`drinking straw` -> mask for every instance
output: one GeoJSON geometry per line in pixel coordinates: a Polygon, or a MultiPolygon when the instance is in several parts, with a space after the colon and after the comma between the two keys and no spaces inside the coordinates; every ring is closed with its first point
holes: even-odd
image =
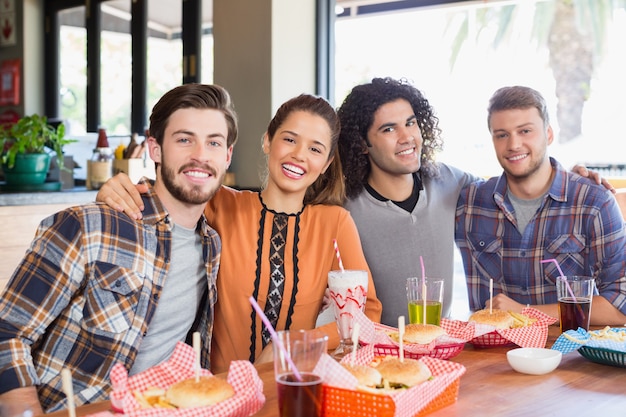
{"type": "Polygon", "coordinates": [[[490,278],[489,285],[489,313],[491,316],[492,312],[492,307],[493,289],[493,279],[490,278]]]}
{"type": "Polygon", "coordinates": [[[199,382],[201,365],[200,364],[201,349],[200,334],[199,332],[194,332],[193,335],[193,347],[195,354],[195,382],[199,382]]]}
{"type": "Polygon", "coordinates": [[[250,295],[249,300],[252,306],[263,322],[270,333],[273,341],[279,348],[283,353],[293,372],[297,380],[301,382],[303,380],[301,375],[293,362],[289,353],[286,349],[275,330],[271,324],[269,320],[260,307],[252,295],[251,297],[250,295]]]}
{"type": "Polygon", "coordinates": [[[425,281],[425,269],[423,260],[422,256],[420,256],[420,260],[422,273],[422,290],[423,312],[423,324],[427,324],[427,289],[425,281]]]}
{"type": "Polygon", "coordinates": [[[400,362],[404,361],[403,340],[404,335],[405,331],[405,317],[403,316],[399,316],[398,319],[398,323],[399,345],[399,356],[400,362]]]}
{"type": "Polygon", "coordinates": [[[540,261],[541,263],[552,262],[556,265],[556,267],[558,270],[560,275],[558,279],[560,279],[564,281],[566,285],[566,287],[571,296],[573,301],[577,300],[573,292],[569,283],[558,262],[556,259],[546,259],[548,260],[544,260],[540,261]]]}
{"type": "Polygon", "coordinates": [[[337,239],[333,239],[333,242],[334,248],[339,265],[341,272],[344,272],[345,270],[342,262],[341,257],[337,243],[337,239]]]}
{"type": "MultiPolygon", "coordinates": [[[[540,261],[542,263],[550,262],[554,262],[558,270],[560,275],[557,279],[561,279],[565,284],[568,291],[573,301],[578,307],[577,309],[578,313],[582,316],[584,314],[582,308],[581,304],[576,304],[576,301],[577,299],[573,292],[569,283],[558,262],[556,259],[549,259],[540,261]]],[[[594,284],[595,286],[595,281],[594,284]]]]}
{"type": "Polygon", "coordinates": [[[62,380],[62,388],[67,398],[69,417],[76,417],[74,397],[73,389],[71,372],[67,368],[63,368],[61,372],[62,380]]]}
{"type": "Polygon", "coordinates": [[[359,338],[360,329],[360,325],[359,323],[355,323],[353,329],[351,338],[352,340],[352,344],[353,348],[351,354],[351,364],[354,365],[356,358],[356,354],[359,338]]]}

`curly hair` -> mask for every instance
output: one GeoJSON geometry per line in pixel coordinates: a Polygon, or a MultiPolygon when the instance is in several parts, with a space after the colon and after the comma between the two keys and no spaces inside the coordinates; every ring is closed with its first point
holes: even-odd
{"type": "Polygon", "coordinates": [[[434,110],[420,91],[404,79],[396,80],[387,76],[387,78],[374,78],[371,83],[362,84],[354,87],[345,99],[338,111],[341,124],[338,149],[344,173],[347,198],[355,198],[363,189],[371,170],[369,156],[364,152],[367,146],[371,146],[367,137],[367,133],[373,122],[375,113],[382,105],[399,99],[403,99],[409,102],[415,114],[423,139],[420,173],[424,177],[433,177],[438,175],[438,169],[435,159],[436,152],[443,149],[443,141],[441,137],[441,130],[438,126],[439,120],[435,115],[434,110]]]}

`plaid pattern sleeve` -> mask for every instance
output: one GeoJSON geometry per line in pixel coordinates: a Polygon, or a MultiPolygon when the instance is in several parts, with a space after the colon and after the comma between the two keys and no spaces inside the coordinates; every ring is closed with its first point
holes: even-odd
{"type": "MultiPolygon", "coordinates": [[[[36,386],[45,412],[55,411],[66,406],[61,384],[60,370],[66,366],[72,371],[76,405],[106,399],[110,390],[109,371],[118,362],[130,369],[154,311],[167,274],[171,245],[171,230],[169,217],[151,190],[144,198],[145,211],[143,221],[136,221],[103,205],[95,204],[74,207],[60,212],[42,221],[30,248],[11,278],[0,300],[0,393],[23,386],[36,386]]],[[[208,301],[199,317],[202,323],[204,340],[210,342],[215,298],[215,278],[219,264],[220,242],[216,233],[207,226],[203,229],[208,285],[208,301]]]]}
{"type": "Polygon", "coordinates": [[[599,293],[621,311],[626,312],[626,239],[623,220],[616,202],[607,190],[575,174],[566,172],[553,158],[551,162],[556,173],[552,185],[522,235],[518,230],[514,210],[506,195],[507,187],[505,175],[481,184],[474,184],[464,189],[458,201],[455,230],[455,239],[462,255],[468,288],[471,310],[483,308],[489,296],[489,279],[493,280],[494,294],[503,293],[523,304],[546,304],[557,303],[555,283],[559,273],[554,263],[540,263],[545,259],[556,259],[566,276],[583,275],[595,277],[599,293]]]}

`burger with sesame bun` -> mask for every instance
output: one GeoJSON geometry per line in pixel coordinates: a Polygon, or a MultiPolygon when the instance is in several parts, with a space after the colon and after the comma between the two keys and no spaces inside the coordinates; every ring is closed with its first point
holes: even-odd
{"type": "Polygon", "coordinates": [[[386,356],[384,357],[379,357],[372,366],[364,365],[342,364],[342,366],[355,376],[358,382],[357,389],[359,390],[377,394],[388,394],[412,387],[421,383],[429,379],[432,375],[428,367],[418,360],[406,358],[402,360],[394,356],[386,356]]]}
{"type": "Polygon", "coordinates": [[[514,317],[507,311],[496,309],[485,309],[474,312],[467,321],[494,326],[497,329],[508,329],[513,327],[515,323],[514,317]]]}
{"type": "Polygon", "coordinates": [[[350,364],[346,363],[341,365],[347,370],[357,379],[359,387],[364,388],[371,388],[375,389],[381,387],[382,387],[382,376],[378,370],[372,366],[364,365],[350,364]]]}
{"type": "Polygon", "coordinates": [[[196,378],[191,378],[180,381],[170,386],[165,393],[165,401],[174,406],[180,408],[185,408],[211,406],[232,397],[235,393],[233,387],[224,379],[213,376],[201,376],[196,382],[196,378]]]}
{"type": "MultiPolygon", "coordinates": [[[[403,337],[403,342],[408,343],[425,344],[429,344],[438,337],[446,334],[446,331],[442,327],[430,324],[409,324],[405,326],[405,331],[403,337]]],[[[395,331],[388,334],[390,338],[399,343],[399,332],[395,331]]]]}
{"type": "Polygon", "coordinates": [[[376,370],[382,375],[384,388],[395,389],[409,388],[419,384],[429,379],[432,375],[430,369],[424,364],[418,360],[407,358],[402,359],[392,356],[387,356],[376,366],[376,370]]]}

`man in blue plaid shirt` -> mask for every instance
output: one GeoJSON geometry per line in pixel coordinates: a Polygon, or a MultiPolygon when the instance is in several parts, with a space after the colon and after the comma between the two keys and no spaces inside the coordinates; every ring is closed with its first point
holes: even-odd
{"type": "Polygon", "coordinates": [[[591,325],[623,325],[626,321],[626,236],[623,218],[615,199],[610,191],[576,174],[566,172],[556,160],[548,156],[547,149],[554,139],[544,98],[532,88],[516,86],[502,88],[495,92],[489,103],[488,124],[496,155],[505,173],[486,182],[473,184],[463,190],[458,201],[456,215],[455,240],[462,254],[467,282],[470,307],[474,311],[488,306],[490,278],[493,282],[493,308],[520,312],[525,305],[530,305],[554,317],[558,317],[556,281],[560,274],[555,262],[542,263],[543,259],[555,259],[566,276],[580,275],[594,277],[599,294],[592,299],[591,325]]]}
{"type": "Polygon", "coordinates": [[[153,108],[147,142],[151,158],[156,162],[156,181],[144,198],[144,220],[137,221],[103,204],[90,204],[69,208],[43,220],[28,251],[11,278],[0,300],[0,415],[10,417],[20,415],[29,408],[35,415],[65,408],[68,404],[62,388],[61,370],[71,370],[76,405],[105,400],[111,391],[109,373],[115,363],[123,363],[132,375],[168,359],[177,343],[189,341],[191,333],[200,332],[202,344],[202,366],[208,368],[216,291],[215,282],[220,259],[221,239],[207,223],[203,213],[206,203],[221,185],[237,138],[237,120],[228,93],[217,85],[185,84],[166,93],[153,108]]]}

